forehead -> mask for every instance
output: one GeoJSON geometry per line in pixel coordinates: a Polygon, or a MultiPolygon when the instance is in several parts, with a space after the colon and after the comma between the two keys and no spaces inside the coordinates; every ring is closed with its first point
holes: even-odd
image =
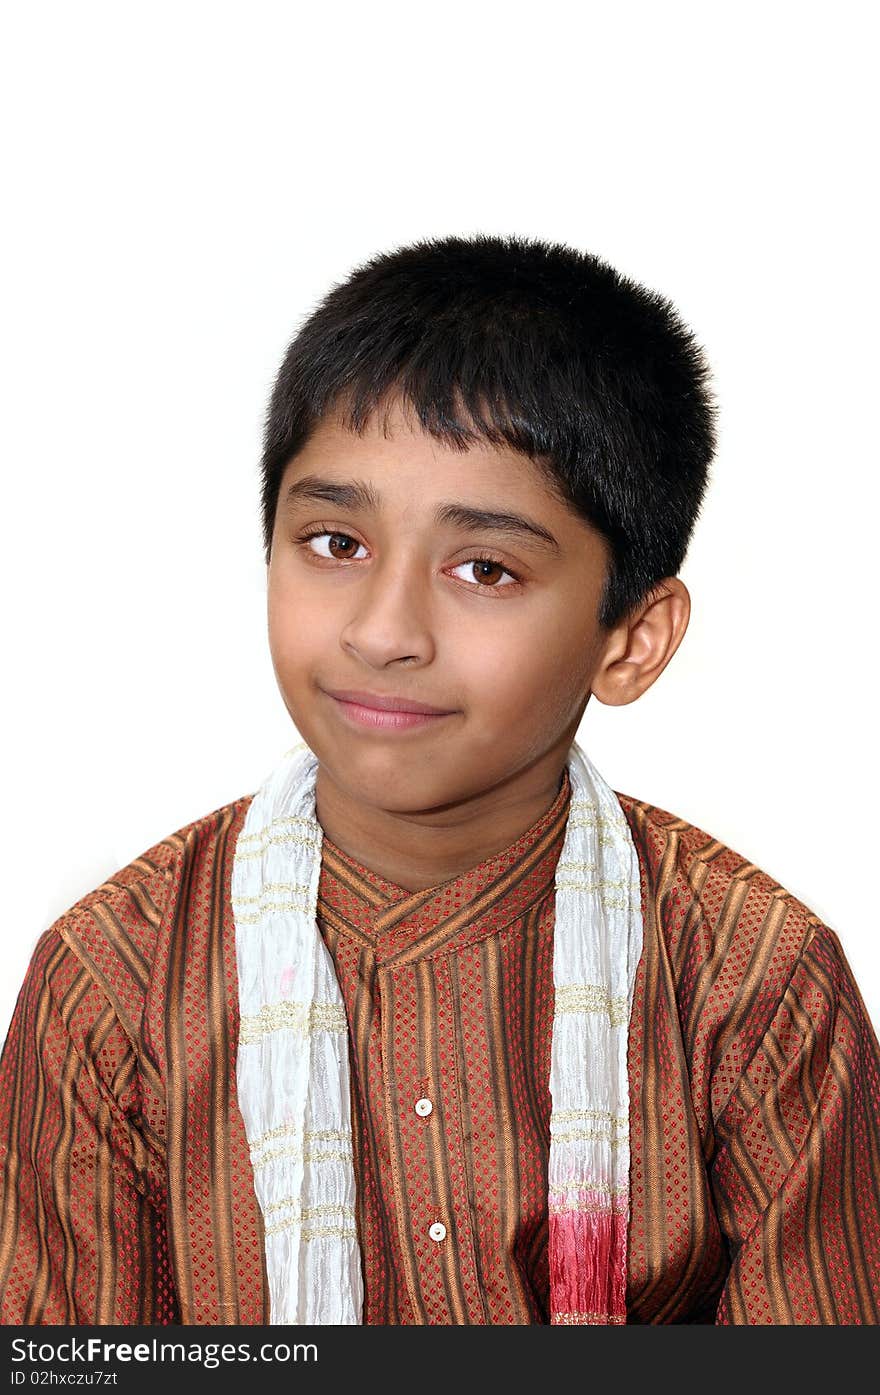
{"type": "Polygon", "coordinates": [[[496,445],[480,437],[459,446],[440,439],[424,429],[409,407],[397,402],[372,415],[360,432],[351,429],[342,415],[328,415],[317,423],[306,444],[287,465],[282,482],[282,489],[298,478],[320,472],[324,477],[342,480],[357,479],[370,483],[383,502],[405,498],[412,508],[441,498],[498,505],[515,499],[541,513],[549,513],[558,519],[564,515],[586,527],[565,499],[561,487],[546,467],[504,444],[496,445]]]}

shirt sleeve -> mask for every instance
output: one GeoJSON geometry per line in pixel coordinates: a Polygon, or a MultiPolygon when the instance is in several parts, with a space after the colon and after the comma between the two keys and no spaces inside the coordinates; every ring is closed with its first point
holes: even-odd
{"type": "Polygon", "coordinates": [[[55,925],[38,942],[16,1006],[0,1064],[0,1174],[4,1183],[0,1203],[0,1322],[9,1325],[68,1324],[166,1324],[179,1320],[169,1264],[162,1190],[158,1181],[154,1149],[141,1130],[141,1105],[136,1053],[104,992],[60,936],[55,925]]]}
{"type": "Polygon", "coordinates": [[[877,1324],[880,1319],[880,1048],[851,971],[835,934],[819,925],[798,960],[774,1017],[715,1126],[716,1147],[709,1168],[719,1221],[732,1259],[715,1317],[718,1324],[877,1324]]]}

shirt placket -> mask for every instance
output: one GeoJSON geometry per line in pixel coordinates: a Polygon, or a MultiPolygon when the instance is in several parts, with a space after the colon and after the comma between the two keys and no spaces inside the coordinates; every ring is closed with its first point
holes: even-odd
{"type": "Polygon", "coordinates": [[[481,1295],[475,1254],[474,1219],[468,1193],[462,1131],[451,981],[445,957],[377,968],[382,1007],[383,1096],[389,1149],[388,1185],[392,1193],[405,1281],[415,1320],[427,1324],[478,1324],[488,1321],[481,1295]]]}
{"type": "MultiPolygon", "coordinates": [[[[559,846],[569,788],[562,786],[553,809],[517,843],[461,877],[424,892],[407,892],[334,850],[331,865],[338,879],[330,894],[350,932],[371,948],[373,960],[369,974],[372,1005],[368,1043],[361,1037],[364,1121],[377,1146],[373,1154],[377,1209],[373,1221],[361,1215],[370,1235],[383,1230],[397,1294],[386,1296],[387,1319],[420,1324],[483,1324],[495,1321],[482,1271],[485,1220],[486,1194],[482,1193],[482,1222],[478,1222],[477,1181],[473,1175],[473,1119],[481,1119],[481,1136],[495,1139],[493,1078],[469,1069],[473,1059],[489,1061],[493,1056],[486,1033],[491,1013],[469,1014],[470,1043],[462,1036],[459,959],[463,949],[500,932],[545,893],[559,846]],[[532,857],[546,860],[542,871],[529,871],[525,859],[532,857]],[[511,890],[497,889],[504,878],[511,890]],[[550,841],[541,842],[551,824],[550,841]]],[[[496,1304],[507,1320],[517,1304],[496,1304]]],[[[366,988],[363,964],[357,976],[366,988]]]]}

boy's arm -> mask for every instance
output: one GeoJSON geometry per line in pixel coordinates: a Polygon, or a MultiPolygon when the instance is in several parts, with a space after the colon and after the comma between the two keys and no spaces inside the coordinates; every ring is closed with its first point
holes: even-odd
{"type": "Polygon", "coordinates": [[[136,1053],[105,993],[53,926],[37,944],[16,1008],[0,1064],[0,1320],[3,1324],[166,1324],[179,1320],[169,1269],[160,1169],[140,1127],[141,1100],[136,1053]]]}
{"type": "Polygon", "coordinates": [[[819,925],[799,958],[779,1008],[715,1126],[716,1146],[709,1170],[719,1219],[733,1258],[717,1310],[717,1324],[875,1324],[880,1322],[880,1049],[852,974],[835,934],[819,925]]]}

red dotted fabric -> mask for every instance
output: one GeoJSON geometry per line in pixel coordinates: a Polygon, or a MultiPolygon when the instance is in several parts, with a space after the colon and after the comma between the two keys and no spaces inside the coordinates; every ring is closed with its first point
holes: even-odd
{"type": "MultiPolygon", "coordinates": [[[[880,1320],[880,1048],[837,936],[771,878],[708,834],[665,812],[620,794],[641,866],[644,941],[629,1032],[631,1194],[626,1315],[630,1323],[875,1324],[880,1320]]],[[[247,1324],[268,1322],[262,1226],[235,1085],[239,1000],[230,891],[233,850],[250,801],[243,798],[172,835],[84,898],[41,937],[25,979],[0,1062],[0,1319],[4,1323],[247,1324]]],[[[510,848],[453,882],[416,895],[390,885],[327,844],[321,883],[321,927],[337,963],[350,1023],[355,1155],[368,1323],[527,1323],[547,1321],[546,1198],[552,1010],[552,878],[561,845],[568,791],[564,784],[551,811],[510,848]]]]}
{"type": "Polygon", "coordinates": [[[571,796],[567,772],[551,808],[516,843],[455,879],[425,892],[410,893],[363,868],[325,838],[319,898],[319,924],[336,966],[350,1024],[353,1118],[365,1295],[365,1323],[506,1324],[548,1322],[547,1167],[549,1148],[549,1048],[552,1019],[553,884],[571,796]],[[432,1104],[427,1115],[415,1110],[423,1098],[432,1104]]]}

